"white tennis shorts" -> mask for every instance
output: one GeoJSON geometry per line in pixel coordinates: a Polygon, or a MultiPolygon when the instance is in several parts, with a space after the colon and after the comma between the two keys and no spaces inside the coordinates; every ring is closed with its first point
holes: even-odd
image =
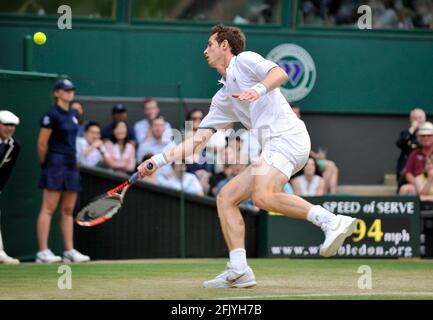
{"type": "Polygon", "coordinates": [[[280,132],[276,135],[272,135],[270,138],[262,148],[261,158],[265,160],[268,164],[273,166],[286,175],[289,180],[293,175],[304,167],[308,160],[311,148],[311,141],[305,125],[303,121],[300,121],[299,124],[292,129],[280,132]]]}

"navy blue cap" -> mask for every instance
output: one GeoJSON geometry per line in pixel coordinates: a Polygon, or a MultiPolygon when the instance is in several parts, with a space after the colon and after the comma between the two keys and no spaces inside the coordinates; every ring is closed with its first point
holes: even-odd
{"type": "Polygon", "coordinates": [[[127,111],[125,106],[121,104],[115,104],[112,109],[112,114],[122,113],[127,111]]]}
{"type": "Polygon", "coordinates": [[[57,80],[54,86],[53,90],[75,90],[75,86],[74,85],[70,80],[66,79],[60,79],[58,80],[57,80]]]}

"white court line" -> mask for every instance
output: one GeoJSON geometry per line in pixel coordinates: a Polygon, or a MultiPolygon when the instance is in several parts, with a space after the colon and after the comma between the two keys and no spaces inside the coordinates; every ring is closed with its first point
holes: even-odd
{"type": "Polygon", "coordinates": [[[332,297],[361,296],[380,296],[384,295],[397,296],[428,296],[433,298],[433,292],[409,292],[405,293],[397,292],[376,292],[370,293],[365,292],[361,293],[345,293],[331,294],[323,293],[301,294],[295,294],[273,295],[259,295],[243,296],[221,297],[215,300],[226,300],[243,299],[280,298],[286,298],[293,297],[291,298],[302,297],[332,297]]]}

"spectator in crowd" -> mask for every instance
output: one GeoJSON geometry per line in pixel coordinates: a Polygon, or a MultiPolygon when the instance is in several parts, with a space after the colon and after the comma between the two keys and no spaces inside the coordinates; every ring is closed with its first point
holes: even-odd
{"type": "MultiPolygon", "coordinates": [[[[138,144],[143,143],[147,138],[151,136],[151,129],[150,125],[151,121],[159,115],[160,109],[156,100],[151,98],[145,100],[143,104],[144,106],[144,112],[145,118],[135,123],[134,128],[135,135],[138,144]]],[[[165,121],[164,133],[162,138],[164,142],[168,142],[172,141],[172,128],[169,122],[165,121]]]]}
{"type": "Polygon", "coordinates": [[[415,179],[415,184],[417,193],[420,197],[421,201],[433,201],[433,154],[426,158],[425,163],[424,170],[422,174],[418,175],[415,179]]]}
{"type": "MultiPolygon", "coordinates": [[[[335,162],[331,160],[327,159],[326,150],[325,148],[319,147],[318,151],[310,150],[310,156],[316,161],[317,165],[317,170],[316,172],[322,176],[324,180],[325,184],[325,193],[336,193],[337,191],[338,184],[339,170],[335,162]]],[[[298,105],[292,104],[292,110],[294,109],[295,114],[301,119],[301,111],[298,105]]]]}
{"type": "Polygon", "coordinates": [[[133,145],[128,138],[128,129],[127,125],[125,121],[119,121],[114,124],[111,135],[109,140],[105,142],[106,154],[106,163],[107,167],[117,172],[130,173],[134,171],[136,162],[135,153],[135,149],[133,145]]]}
{"type": "Polygon", "coordinates": [[[150,121],[149,134],[147,134],[144,140],[142,140],[138,146],[137,155],[137,159],[142,159],[144,155],[149,153],[156,154],[160,153],[164,151],[168,148],[174,147],[174,142],[165,140],[164,139],[164,133],[166,129],[166,122],[163,116],[158,115],[150,121]]]}
{"type": "Polygon", "coordinates": [[[429,0],[371,0],[367,1],[353,0],[302,0],[300,6],[301,20],[303,24],[310,25],[339,25],[356,27],[360,14],[356,13],[360,5],[367,5],[371,8],[373,28],[398,28],[402,29],[423,28],[433,28],[433,16],[432,11],[433,5],[433,1],[429,0]]]}
{"type": "Polygon", "coordinates": [[[216,163],[216,168],[222,167],[220,169],[216,170],[213,174],[209,179],[209,195],[216,197],[218,191],[217,186],[219,182],[225,179],[232,177],[232,164],[236,164],[236,157],[240,155],[235,155],[235,151],[227,144],[223,151],[218,153],[218,163],[216,163]]]}
{"type": "MultiPolygon", "coordinates": [[[[175,143],[169,140],[164,140],[164,134],[166,131],[166,123],[164,117],[159,114],[150,121],[150,132],[143,141],[139,144],[137,152],[137,160],[141,159],[147,154],[157,154],[162,152],[169,148],[174,147],[175,143]]],[[[171,174],[172,170],[171,166],[165,166],[156,172],[156,175],[163,175],[167,176],[171,174]]]]}
{"type": "Polygon", "coordinates": [[[77,156],[77,160],[79,165],[88,166],[92,167],[105,165],[106,161],[106,149],[101,138],[101,130],[100,125],[96,122],[92,121],[86,124],[84,137],[78,137],[76,141],[77,156]]]}
{"type": "MultiPolygon", "coordinates": [[[[21,147],[20,143],[13,138],[16,128],[19,123],[19,118],[11,112],[3,109],[0,113],[0,195],[3,190],[12,172],[19,154],[21,147]]],[[[0,264],[19,264],[19,260],[11,257],[5,252],[0,228],[0,264]]]]}
{"type": "Polygon", "coordinates": [[[76,110],[78,113],[78,124],[79,124],[78,128],[77,137],[83,137],[84,135],[85,128],[84,115],[84,110],[82,105],[79,101],[75,100],[73,100],[70,105],[72,109],[76,110]]]}
{"type": "Polygon", "coordinates": [[[174,189],[179,190],[183,190],[185,192],[194,194],[202,196],[204,193],[200,183],[197,177],[193,174],[186,172],[186,168],[184,164],[178,164],[172,163],[172,172],[168,176],[160,175],[158,177],[158,184],[165,187],[174,189]]]}
{"type": "Polygon", "coordinates": [[[61,214],[60,223],[64,244],[63,262],[84,262],[91,259],[74,249],[73,238],[73,212],[76,202],[77,194],[80,189],[80,180],[76,157],[76,140],[78,128],[78,112],[70,107],[70,102],[74,99],[75,87],[72,82],[66,79],[56,81],[53,92],[55,105],[44,114],[40,121],[41,127],[37,144],[38,154],[42,169],[39,186],[43,191],[42,204],[37,222],[37,236],[39,250],[36,255],[36,263],[50,263],[62,261],[61,256],[56,256],[48,247],[48,241],[52,217],[59,203],[61,214]]]}
{"type": "Polygon", "coordinates": [[[234,123],[230,123],[226,128],[222,129],[218,129],[214,135],[210,139],[206,146],[206,159],[208,159],[208,162],[213,164],[212,173],[221,173],[224,169],[224,164],[229,163],[226,156],[227,152],[228,141],[230,140],[230,137],[234,135],[233,124],[234,123]]]}
{"type": "MultiPolygon", "coordinates": [[[[209,179],[212,173],[212,166],[207,163],[207,148],[203,148],[202,150],[198,150],[198,152],[185,159],[187,172],[195,174],[199,180],[204,192],[208,194],[209,188],[209,179]]],[[[200,122],[201,122],[204,116],[203,112],[197,109],[193,109],[187,114],[186,121],[192,121],[192,131],[186,132],[186,138],[190,135],[194,134],[198,130],[200,122]]]]}
{"type": "Polygon", "coordinates": [[[317,166],[316,162],[314,158],[310,157],[307,162],[303,170],[303,174],[298,176],[291,181],[293,188],[294,193],[299,196],[321,196],[325,194],[325,184],[324,179],[317,174],[317,166]]]}
{"type": "Polygon", "coordinates": [[[120,104],[115,104],[112,109],[112,122],[106,126],[102,129],[102,138],[104,142],[110,140],[112,136],[113,131],[113,127],[119,122],[124,122],[127,126],[127,138],[128,142],[132,144],[135,148],[136,144],[136,138],[134,132],[132,128],[128,126],[127,121],[128,116],[126,107],[124,105],[120,104]]]}
{"type": "Polygon", "coordinates": [[[417,194],[415,181],[416,177],[424,172],[425,164],[425,159],[430,156],[433,152],[433,124],[430,122],[425,122],[419,127],[418,132],[418,139],[421,145],[421,147],[412,151],[410,154],[406,164],[405,173],[407,184],[401,185],[399,192],[400,195],[413,195],[417,194]]]}
{"type": "Polygon", "coordinates": [[[416,149],[420,147],[420,144],[417,137],[419,127],[426,121],[426,114],[422,109],[416,108],[410,112],[410,127],[400,132],[399,138],[396,143],[397,147],[401,150],[400,155],[397,162],[397,176],[398,188],[399,188],[406,183],[405,174],[405,168],[407,160],[411,152],[416,149]]]}
{"type": "Polygon", "coordinates": [[[209,188],[208,195],[215,197],[217,197],[216,196],[218,192],[217,185],[222,181],[232,176],[232,165],[226,163],[224,164],[223,165],[223,171],[213,174],[209,179],[209,188]]]}
{"type": "Polygon", "coordinates": [[[414,26],[417,28],[433,28],[433,2],[430,0],[411,0],[409,3],[410,10],[412,10],[414,16],[413,19],[414,26]]]}
{"type": "Polygon", "coordinates": [[[321,174],[324,180],[325,184],[325,193],[336,193],[338,184],[339,170],[335,162],[328,159],[326,159],[326,149],[319,147],[317,153],[311,150],[310,154],[315,160],[317,164],[318,171],[317,172],[321,174]]]}

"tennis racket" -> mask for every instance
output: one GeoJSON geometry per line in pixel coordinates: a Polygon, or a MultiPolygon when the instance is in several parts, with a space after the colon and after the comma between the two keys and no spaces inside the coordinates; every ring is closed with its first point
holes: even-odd
{"type": "MultiPolygon", "coordinates": [[[[139,178],[139,173],[135,172],[130,178],[118,186],[93,199],[84,207],[79,211],[75,220],[78,225],[88,227],[99,225],[107,221],[119,211],[123,203],[126,193],[132,184],[133,185],[139,178]]],[[[153,163],[148,163],[147,168],[152,171],[153,163]]]]}

